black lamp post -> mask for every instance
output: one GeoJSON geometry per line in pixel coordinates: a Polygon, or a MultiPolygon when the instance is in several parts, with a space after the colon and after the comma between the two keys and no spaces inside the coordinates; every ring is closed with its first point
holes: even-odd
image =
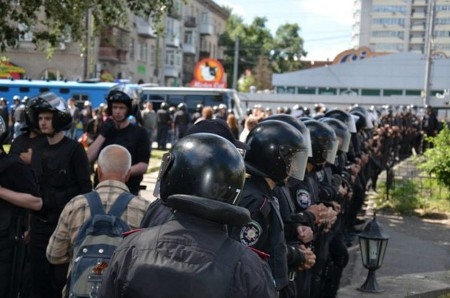
{"type": "Polygon", "coordinates": [[[381,267],[384,257],[389,238],[382,230],[376,219],[376,213],[374,213],[373,220],[368,223],[359,235],[359,242],[363,266],[369,270],[367,278],[363,285],[358,290],[365,292],[376,293],[383,292],[383,290],[379,288],[377,281],[376,282],[375,270],[381,267]]]}

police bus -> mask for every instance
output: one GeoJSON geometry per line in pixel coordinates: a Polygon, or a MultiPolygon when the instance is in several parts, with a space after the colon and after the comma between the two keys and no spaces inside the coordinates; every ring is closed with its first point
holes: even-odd
{"type": "Polygon", "coordinates": [[[224,103],[230,111],[231,109],[239,120],[245,118],[239,97],[236,91],[232,89],[210,88],[175,87],[151,87],[143,86],[141,89],[141,100],[142,102],[150,100],[153,104],[155,110],[157,110],[162,102],[166,102],[171,106],[178,106],[179,103],[185,103],[190,113],[195,112],[197,105],[201,104],[204,106],[217,106],[224,103]]]}
{"type": "Polygon", "coordinates": [[[109,82],[87,82],[65,81],[28,80],[0,79],[0,96],[12,103],[13,96],[17,95],[21,98],[26,97],[32,97],[44,92],[52,92],[67,100],[71,97],[74,98],[78,107],[82,108],[85,101],[89,100],[94,108],[105,102],[105,97],[108,93],[110,89],[119,85],[119,83],[109,82]]]}

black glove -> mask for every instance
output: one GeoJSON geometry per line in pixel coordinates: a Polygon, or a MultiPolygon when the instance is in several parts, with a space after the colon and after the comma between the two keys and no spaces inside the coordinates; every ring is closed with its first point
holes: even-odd
{"type": "Polygon", "coordinates": [[[99,134],[106,138],[108,138],[112,137],[115,133],[117,129],[116,130],[116,125],[114,121],[110,118],[109,118],[104,122],[103,123],[99,134]]]}

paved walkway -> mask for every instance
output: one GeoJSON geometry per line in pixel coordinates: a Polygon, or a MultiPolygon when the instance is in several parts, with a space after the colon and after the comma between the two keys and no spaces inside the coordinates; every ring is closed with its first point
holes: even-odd
{"type": "MultiPolygon", "coordinates": [[[[444,293],[450,293],[450,218],[445,216],[437,220],[428,220],[413,216],[400,216],[378,213],[377,219],[383,229],[390,237],[384,261],[382,267],[376,271],[378,285],[385,291],[377,294],[364,293],[357,290],[365,281],[368,270],[363,267],[358,244],[349,249],[350,259],[348,266],[346,267],[339,292],[339,298],[350,297],[393,297],[450,297],[448,296],[440,296],[444,293]]],[[[420,174],[411,160],[405,160],[394,167],[395,179],[408,179],[420,174]]],[[[370,219],[373,214],[373,207],[370,200],[366,216],[370,219]]],[[[383,182],[386,177],[383,172],[379,179],[383,182]]]]}
{"type": "MultiPolygon", "coordinates": [[[[432,220],[426,220],[411,216],[399,216],[377,213],[378,221],[384,230],[390,237],[383,265],[376,273],[379,286],[384,289],[384,293],[374,294],[363,293],[357,290],[364,282],[368,272],[362,265],[358,244],[349,248],[350,260],[344,272],[338,298],[355,297],[387,297],[391,298],[404,297],[437,297],[444,292],[450,293],[450,219],[432,220]]],[[[141,191],[141,195],[150,200],[154,200],[153,191],[157,176],[157,171],[144,176],[143,184],[147,186],[146,190],[141,191]]],[[[396,176],[400,175],[406,179],[417,173],[412,164],[407,160],[396,167],[396,176]]],[[[371,219],[373,209],[369,204],[366,216],[371,219]]],[[[386,179],[381,175],[380,180],[386,179]]]]}

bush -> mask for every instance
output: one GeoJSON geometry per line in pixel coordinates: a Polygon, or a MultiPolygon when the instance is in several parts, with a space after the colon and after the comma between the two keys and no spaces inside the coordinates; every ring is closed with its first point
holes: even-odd
{"type": "Polygon", "coordinates": [[[450,130],[446,124],[436,137],[428,137],[427,140],[434,146],[424,152],[422,161],[418,166],[418,168],[426,172],[435,176],[438,181],[450,189],[450,130]]]}

